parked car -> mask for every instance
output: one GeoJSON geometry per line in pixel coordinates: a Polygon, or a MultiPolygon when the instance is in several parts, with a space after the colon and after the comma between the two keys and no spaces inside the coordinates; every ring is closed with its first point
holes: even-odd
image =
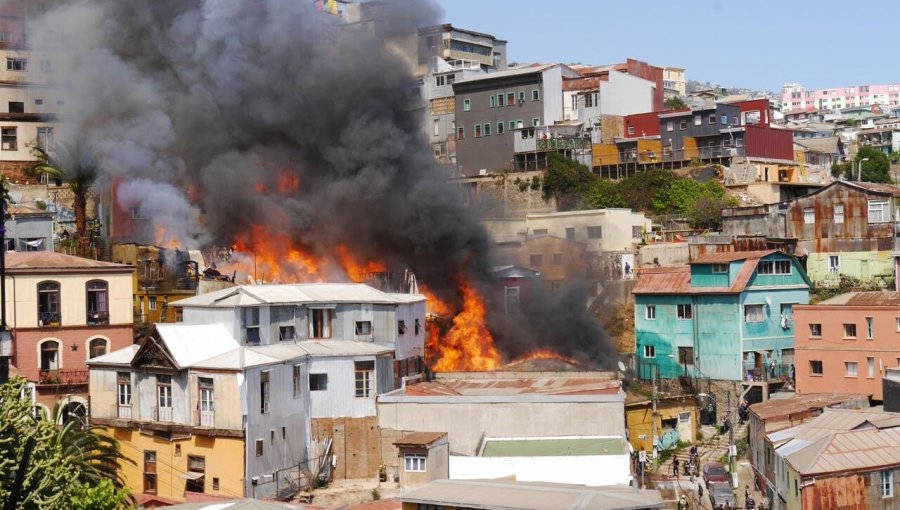
{"type": "Polygon", "coordinates": [[[726,502],[728,507],[733,509],[737,508],[735,495],[730,483],[726,482],[712,482],[709,486],[709,495],[713,509],[721,509],[726,508],[726,502]]]}
{"type": "Polygon", "coordinates": [[[730,477],[728,471],[722,463],[718,462],[707,462],[703,469],[703,477],[708,489],[711,489],[710,484],[716,482],[730,482],[730,477]]]}

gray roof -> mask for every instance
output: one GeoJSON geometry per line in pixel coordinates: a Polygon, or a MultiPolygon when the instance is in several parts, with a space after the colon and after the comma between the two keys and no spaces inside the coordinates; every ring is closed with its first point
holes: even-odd
{"type": "Polygon", "coordinates": [[[485,438],[481,454],[482,457],[542,457],[551,456],[556,457],[567,456],[596,456],[623,455],[627,451],[623,437],[550,437],[548,438],[485,438]]]}
{"type": "Polygon", "coordinates": [[[836,137],[824,137],[814,138],[798,139],[794,140],[794,143],[812,151],[829,154],[838,154],[838,142],[839,138],[835,136],[836,137]]]}
{"type": "Polygon", "coordinates": [[[504,71],[491,72],[477,75],[466,79],[456,81],[453,85],[460,84],[464,84],[478,81],[496,79],[530,74],[535,73],[540,73],[559,64],[543,64],[539,65],[527,65],[504,71]]]}
{"type": "Polygon", "coordinates": [[[637,490],[625,485],[594,487],[577,485],[501,480],[437,480],[404,493],[398,499],[403,502],[483,509],[498,510],[621,510],[663,508],[663,499],[657,490],[637,490]]]}
{"type": "Polygon", "coordinates": [[[252,285],[235,286],[173,302],[171,305],[185,307],[212,307],[231,308],[237,306],[255,306],[269,304],[340,303],[400,304],[426,300],[424,295],[414,294],[387,293],[364,284],[356,283],[303,283],[301,284],[252,285]]]}

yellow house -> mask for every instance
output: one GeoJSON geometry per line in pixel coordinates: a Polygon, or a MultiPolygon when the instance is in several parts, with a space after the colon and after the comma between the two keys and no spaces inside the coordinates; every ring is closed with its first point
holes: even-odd
{"type": "Polygon", "coordinates": [[[693,395],[659,397],[657,402],[656,419],[654,420],[652,400],[644,396],[630,393],[626,397],[625,409],[626,425],[629,440],[635,451],[643,450],[649,452],[653,450],[654,426],[656,431],[657,443],[662,450],[677,444],[679,441],[691,443],[695,441],[698,430],[698,414],[693,395]]]}

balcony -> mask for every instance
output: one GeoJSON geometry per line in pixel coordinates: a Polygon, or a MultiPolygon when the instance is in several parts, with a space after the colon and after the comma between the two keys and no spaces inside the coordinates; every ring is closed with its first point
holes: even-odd
{"type": "Polygon", "coordinates": [[[38,385],[53,386],[74,386],[87,385],[89,378],[89,372],[86,368],[82,370],[42,370],[39,372],[38,385]]]}
{"type": "Polygon", "coordinates": [[[743,362],[743,380],[750,382],[782,382],[791,378],[791,364],[786,364],[767,365],[762,367],[756,366],[755,362],[743,362]]]}
{"type": "Polygon", "coordinates": [[[133,415],[132,412],[132,405],[123,405],[113,404],[111,407],[111,415],[117,419],[127,420],[131,420],[133,415]]]}
{"type": "Polygon", "coordinates": [[[56,312],[39,312],[39,327],[60,327],[61,321],[61,317],[60,313],[56,312]]]}
{"type": "Polygon", "coordinates": [[[88,326],[109,325],[109,313],[106,311],[100,311],[98,312],[88,312],[86,320],[88,326]]]}
{"type": "Polygon", "coordinates": [[[159,407],[155,406],[153,409],[153,421],[164,422],[173,422],[173,407],[159,407]]]}

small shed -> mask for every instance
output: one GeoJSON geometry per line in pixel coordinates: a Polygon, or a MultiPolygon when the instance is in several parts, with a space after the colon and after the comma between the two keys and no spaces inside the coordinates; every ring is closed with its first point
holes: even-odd
{"type": "Polygon", "coordinates": [[[399,477],[400,489],[405,490],[421,486],[431,481],[449,478],[449,449],[447,432],[415,432],[406,435],[393,443],[398,449],[400,472],[399,477]]]}

